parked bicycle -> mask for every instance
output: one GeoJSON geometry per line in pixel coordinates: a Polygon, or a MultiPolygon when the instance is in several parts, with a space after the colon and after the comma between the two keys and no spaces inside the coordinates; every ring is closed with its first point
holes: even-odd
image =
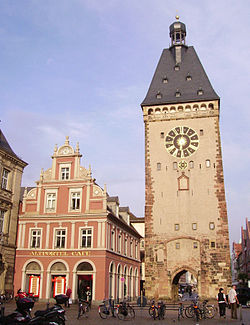
{"type": "Polygon", "coordinates": [[[112,317],[116,317],[117,312],[117,308],[114,304],[114,300],[110,299],[108,301],[108,307],[107,304],[107,300],[104,299],[102,304],[100,304],[98,310],[99,314],[102,319],[106,319],[111,316],[112,317]]]}
{"type": "Polygon", "coordinates": [[[152,300],[151,306],[150,306],[148,311],[150,316],[155,320],[158,316],[158,307],[156,305],[154,300],[152,300]]]}
{"type": "Polygon", "coordinates": [[[122,303],[118,305],[117,306],[117,315],[118,319],[123,320],[130,320],[135,318],[135,312],[133,308],[125,298],[122,303]]]}
{"type": "Polygon", "coordinates": [[[194,318],[199,316],[196,315],[200,314],[199,315],[200,320],[202,318],[207,319],[205,318],[211,319],[215,316],[216,312],[216,307],[213,305],[207,304],[208,302],[208,300],[204,300],[202,304],[198,304],[196,300],[194,300],[193,303],[185,308],[185,314],[187,318],[194,318]]]}
{"type": "Polygon", "coordinates": [[[89,302],[85,300],[79,299],[78,308],[78,315],[77,319],[80,319],[81,316],[85,316],[86,318],[88,317],[87,313],[89,312],[90,308],[89,302]]]}
{"type": "Polygon", "coordinates": [[[158,317],[160,321],[162,319],[163,320],[165,316],[166,306],[163,301],[159,301],[158,304],[158,317]]]}

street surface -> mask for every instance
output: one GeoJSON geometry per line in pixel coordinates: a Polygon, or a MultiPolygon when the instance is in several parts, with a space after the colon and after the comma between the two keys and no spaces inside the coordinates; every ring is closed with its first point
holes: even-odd
{"type": "MultiPolygon", "coordinates": [[[[66,311],[67,320],[66,325],[76,325],[80,324],[93,325],[106,325],[121,325],[124,323],[135,325],[153,325],[157,324],[168,325],[178,323],[181,325],[191,324],[195,325],[197,324],[194,320],[185,318],[178,321],[177,316],[177,311],[167,311],[166,316],[164,320],[155,320],[151,319],[148,313],[148,308],[143,310],[137,309],[135,310],[136,315],[134,320],[125,322],[116,318],[110,317],[106,319],[101,319],[98,313],[98,306],[92,306],[91,310],[88,314],[88,318],[82,317],[77,321],[78,308],[78,304],[74,304],[69,307],[65,309],[66,311]]],[[[203,320],[199,321],[199,325],[203,325],[209,324],[213,325],[218,324],[218,325],[222,324],[225,325],[229,324],[238,325],[250,325],[250,308],[242,308],[242,321],[239,320],[239,314],[238,316],[238,320],[230,320],[230,311],[231,310],[227,309],[227,319],[220,319],[217,314],[214,319],[208,320],[203,320]]],[[[13,301],[6,304],[5,307],[5,316],[15,310],[15,302],[13,301]]],[[[46,309],[46,303],[36,303],[32,311],[32,315],[37,310],[41,310],[46,309]]],[[[50,306],[54,305],[51,302],[50,306]]]]}

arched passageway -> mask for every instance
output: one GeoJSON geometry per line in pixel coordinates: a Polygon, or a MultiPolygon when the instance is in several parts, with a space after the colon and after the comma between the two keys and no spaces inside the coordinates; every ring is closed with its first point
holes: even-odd
{"type": "Polygon", "coordinates": [[[177,300],[181,299],[183,300],[188,299],[192,297],[195,297],[198,293],[198,284],[197,277],[193,273],[186,269],[182,269],[175,275],[172,281],[172,291],[171,293],[172,299],[177,300]]]}

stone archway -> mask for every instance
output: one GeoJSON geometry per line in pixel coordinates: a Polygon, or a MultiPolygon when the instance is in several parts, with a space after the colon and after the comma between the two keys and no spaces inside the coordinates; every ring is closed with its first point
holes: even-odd
{"type": "Polygon", "coordinates": [[[198,276],[197,272],[194,271],[184,267],[184,268],[180,269],[176,272],[175,273],[172,279],[171,296],[172,300],[179,300],[181,296],[185,299],[189,299],[192,295],[193,294],[198,294],[199,287],[198,280],[198,276]]]}

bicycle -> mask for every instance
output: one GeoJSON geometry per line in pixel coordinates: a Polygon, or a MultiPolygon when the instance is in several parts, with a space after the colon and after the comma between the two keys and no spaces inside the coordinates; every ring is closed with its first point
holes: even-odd
{"type": "Polygon", "coordinates": [[[132,306],[130,306],[129,302],[127,302],[124,298],[124,300],[121,305],[117,305],[117,315],[118,319],[123,320],[130,320],[135,318],[135,312],[132,306]]]}
{"type": "Polygon", "coordinates": [[[78,315],[77,319],[81,319],[79,318],[84,315],[87,319],[88,317],[87,313],[88,313],[90,309],[89,304],[89,302],[85,300],[79,299],[78,314],[78,315]]]}
{"type": "Polygon", "coordinates": [[[198,317],[202,318],[206,319],[206,318],[211,319],[215,316],[216,312],[216,309],[214,305],[208,305],[208,300],[204,300],[202,304],[198,305],[196,301],[194,299],[193,303],[185,308],[185,314],[187,318],[194,318],[194,312],[196,312],[196,317],[198,312],[200,316],[198,317]],[[196,307],[197,305],[197,309],[196,307]]]}
{"type": "Polygon", "coordinates": [[[150,316],[155,320],[158,316],[158,308],[155,304],[155,303],[154,299],[151,304],[151,306],[150,306],[148,311],[150,316]]]}
{"type": "Polygon", "coordinates": [[[159,301],[161,302],[158,302],[158,316],[159,320],[161,319],[163,320],[165,316],[165,312],[166,308],[165,303],[164,305],[163,301],[159,301]]]}
{"type": "Polygon", "coordinates": [[[109,304],[107,308],[106,304],[106,300],[104,299],[102,304],[99,305],[98,310],[99,314],[102,319],[106,319],[109,316],[116,317],[115,313],[117,313],[117,307],[114,306],[114,300],[110,299],[108,300],[109,304]]]}

